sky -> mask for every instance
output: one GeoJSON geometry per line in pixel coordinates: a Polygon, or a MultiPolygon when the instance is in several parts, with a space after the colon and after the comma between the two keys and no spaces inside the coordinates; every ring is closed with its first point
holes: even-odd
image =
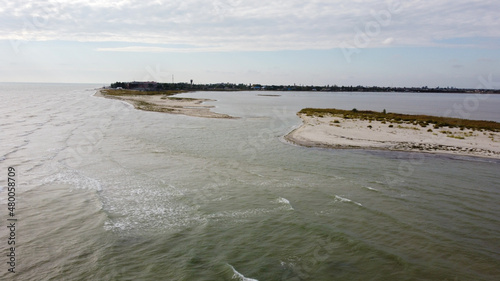
{"type": "Polygon", "coordinates": [[[383,1],[339,0],[158,0],[154,1],[142,0],[66,0],[24,1],[0,0],[0,82],[110,83],[120,81],[188,82],[192,79],[196,83],[234,83],[278,85],[312,85],[420,87],[500,88],[500,0],[387,0],[383,1]]]}

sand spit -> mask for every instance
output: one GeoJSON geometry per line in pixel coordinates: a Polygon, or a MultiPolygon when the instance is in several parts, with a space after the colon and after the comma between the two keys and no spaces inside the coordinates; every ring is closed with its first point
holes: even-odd
{"type": "Polygon", "coordinates": [[[311,147],[380,149],[406,151],[417,151],[435,153],[445,153],[459,155],[495,158],[500,160],[500,133],[491,131],[441,127],[437,129],[430,124],[425,127],[412,124],[402,124],[378,121],[374,120],[346,119],[339,116],[326,115],[322,117],[314,116],[298,113],[299,117],[303,120],[302,126],[288,134],[285,139],[299,145],[311,147]]]}
{"type": "Polygon", "coordinates": [[[94,96],[120,100],[121,100],[131,104],[137,109],[141,110],[174,114],[179,114],[198,117],[211,118],[224,118],[229,119],[234,117],[224,114],[216,113],[209,110],[215,106],[212,106],[203,104],[203,102],[210,101],[214,101],[209,99],[202,99],[182,98],[174,97],[170,95],[147,95],[141,94],[135,95],[131,94],[119,95],[110,95],[106,94],[105,90],[98,90],[94,96]]]}

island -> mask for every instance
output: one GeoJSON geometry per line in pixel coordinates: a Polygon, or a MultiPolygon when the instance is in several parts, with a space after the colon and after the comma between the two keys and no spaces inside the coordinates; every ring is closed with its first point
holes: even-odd
{"type": "Polygon", "coordinates": [[[321,109],[307,108],[300,111],[298,115],[303,121],[302,125],[285,136],[285,139],[295,144],[310,147],[383,149],[405,151],[416,151],[434,153],[445,153],[459,155],[485,157],[500,159],[500,122],[471,120],[423,115],[409,115],[383,112],[331,109],[321,109]]]}
{"type": "Polygon", "coordinates": [[[214,100],[206,99],[201,99],[174,97],[174,95],[187,92],[188,91],[176,90],[144,91],[140,90],[120,89],[101,89],[96,92],[95,96],[124,101],[132,105],[137,109],[146,111],[161,112],[175,114],[179,114],[198,117],[213,118],[224,118],[229,119],[234,117],[224,114],[214,112],[209,110],[215,106],[203,104],[205,102],[214,100]]]}
{"type": "Polygon", "coordinates": [[[143,81],[119,82],[111,83],[110,88],[119,89],[136,89],[146,91],[174,90],[195,91],[273,91],[281,92],[279,91],[322,92],[387,92],[410,93],[463,93],[486,94],[500,94],[500,89],[491,89],[489,83],[483,83],[483,88],[478,88],[430,87],[425,86],[421,87],[391,87],[369,86],[348,86],[326,85],[301,85],[297,84],[289,85],[273,85],[233,83],[195,84],[192,79],[190,84],[186,82],[174,83],[161,83],[153,81],[143,81]]]}

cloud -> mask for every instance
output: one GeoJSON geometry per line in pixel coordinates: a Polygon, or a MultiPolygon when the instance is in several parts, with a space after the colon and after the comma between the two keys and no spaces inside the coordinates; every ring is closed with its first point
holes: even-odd
{"type": "Polygon", "coordinates": [[[394,42],[394,38],[390,37],[388,38],[387,38],[381,43],[384,45],[389,45],[393,43],[394,42]]]}
{"type": "MultiPolygon", "coordinates": [[[[15,40],[55,40],[97,42],[120,42],[131,43],[129,48],[100,49],[100,51],[181,52],[248,50],[292,50],[337,48],[346,44],[354,46],[359,38],[369,39],[362,47],[382,47],[396,43],[403,46],[451,46],[447,39],[469,37],[498,38],[497,31],[500,21],[496,11],[500,10],[500,2],[493,0],[488,1],[450,0],[437,1],[425,0],[390,0],[386,1],[334,0],[270,0],[266,1],[226,0],[158,0],[154,1],[126,0],[116,1],[64,0],[48,1],[34,0],[29,2],[19,1],[2,1],[0,12],[0,39],[15,40]],[[166,44],[182,44],[193,46],[182,49],[160,47],[166,44]],[[136,43],[155,44],[159,47],[135,47],[136,43]]],[[[473,47],[482,47],[487,43],[471,41],[473,47]]]]}
{"type": "Polygon", "coordinates": [[[185,48],[187,47],[179,48],[170,47],[148,46],[128,46],[126,47],[107,47],[97,48],[96,50],[100,52],[127,52],[150,53],[179,53],[202,52],[217,52],[230,51],[220,47],[193,47],[185,48]]]}

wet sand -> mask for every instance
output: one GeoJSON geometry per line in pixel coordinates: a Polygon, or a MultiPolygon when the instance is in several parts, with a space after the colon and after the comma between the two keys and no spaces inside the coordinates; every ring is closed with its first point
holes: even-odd
{"type": "Polygon", "coordinates": [[[110,95],[105,93],[105,90],[98,90],[94,96],[120,100],[121,100],[131,104],[137,109],[141,110],[174,114],[179,114],[197,117],[212,118],[224,118],[228,119],[234,117],[224,114],[222,114],[211,111],[214,106],[203,104],[205,102],[214,100],[206,99],[180,98],[169,95],[149,95],[139,94],[135,95],[131,94],[121,95],[110,95]]]}

